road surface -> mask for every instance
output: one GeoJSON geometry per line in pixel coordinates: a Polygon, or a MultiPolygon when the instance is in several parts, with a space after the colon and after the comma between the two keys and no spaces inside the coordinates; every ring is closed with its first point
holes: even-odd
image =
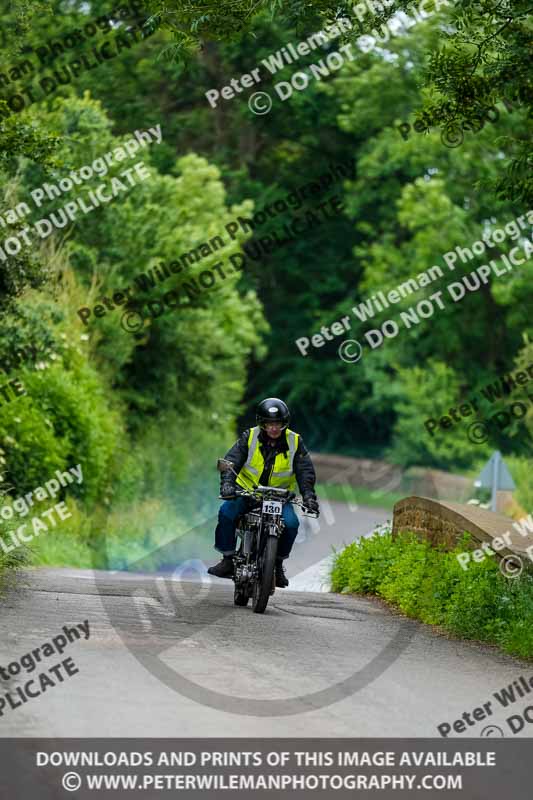
{"type": "MultiPolygon", "coordinates": [[[[480,644],[451,640],[428,627],[395,615],[378,601],[325,593],[317,579],[333,545],[340,546],[390,517],[389,513],[368,509],[349,510],[347,506],[333,503],[319,533],[312,527],[302,531],[289,571],[298,590],[277,590],[264,616],[233,605],[233,584],[229,581],[180,579],[150,575],[58,569],[26,570],[2,602],[0,625],[0,667],[8,665],[60,635],[63,627],[89,622],[89,638],[72,636],[62,655],[44,658],[36,671],[0,681],[0,697],[62,659],[70,658],[78,671],[16,708],[4,707],[0,722],[0,737],[200,737],[204,736],[399,737],[438,736],[437,727],[492,700],[493,714],[469,727],[461,736],[478,736],[489,724],[497,725],[511,737],[504,719],[527,705],[527,696],[510,709],[498,708],[492,694],[519,678],[533,676],[533,667],[480,644]],[[323,591],[305,591],[316,586],[323,591]]],[[[527,723],[519,736],[531,735],[527,723]]]]}

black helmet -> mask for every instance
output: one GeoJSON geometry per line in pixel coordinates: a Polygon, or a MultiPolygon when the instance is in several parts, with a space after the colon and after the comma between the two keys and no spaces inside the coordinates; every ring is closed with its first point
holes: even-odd
{"type": "Polygon", "coordinates": [[[281,400],[277,398],[267,398],[259,403],[256,414],[256,422],[262,429],[267,422],[280,422],[284,428],[288,427],[290,419],[290,413],[286,404],[281,400]]]}

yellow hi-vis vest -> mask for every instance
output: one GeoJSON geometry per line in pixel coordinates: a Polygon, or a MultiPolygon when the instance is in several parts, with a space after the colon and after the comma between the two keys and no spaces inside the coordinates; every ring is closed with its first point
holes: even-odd
{"type": "MultiPolygon", "coordinates": [[[[269,486],[288,489],[292,492],[296,487],[296,479],[293,469],[294,457],[298,447],[299,435],[291,430],[285,429],[288,446],[288,451],[277,454],[274,463],[268,483],[269,486]]],[[[265,461],[260,450],[259,434],[261,429],[258,425],[250,429],[248,444],[248,458],[238,474],[237,483],[245,489],[252,489],[257,485],[264,469],[265,461]]]]}

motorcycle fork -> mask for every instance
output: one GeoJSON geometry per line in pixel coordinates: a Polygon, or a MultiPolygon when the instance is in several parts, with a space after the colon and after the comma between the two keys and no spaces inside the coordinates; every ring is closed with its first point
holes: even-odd
{"type": "MultiPolygon", "coordinates": [[[[239,558],[242,562],[240,566],[245,568],[247,573],[256,573],[256,569],[251,569],[255,566],[257,559],[257,531],[244,528],[240,528],[240,535],[241,542],[239,558]]],[[[249,577],[239,582],[244,585],[251,581],[255,580],[256,574],[249,575],[249,577]]]]}

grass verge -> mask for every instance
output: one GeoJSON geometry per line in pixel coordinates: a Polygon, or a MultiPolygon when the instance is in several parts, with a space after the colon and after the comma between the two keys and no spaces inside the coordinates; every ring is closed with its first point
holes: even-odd
{"type": "Polygon", "coordinates": [[[496,559],[486,559],[480,563],[473,562],[465,572],[455,557],[468,546],[469,537],[468,533],[453,551],[446,552],[418,539],[414,534],[403,534],[393,540],[390,532],[355,541],[335,557],[332,572],[332,590],[337,592],[375,595],[384,599],[408,616],[429,624],[436,625],[461,638],[488,642],[497,645],[509,654],[533,660],[533,576],[525,571],[518,579],[507,579],[501,575],[496,559]]]}
{"type": "Polygon", "coordinates": [[[26,548],[21,547],[6,553],[0,547],[0,598],[6,587],[15,574],[16,570],[28,564],[28,552],[26,548]]]}
{"type": "Polygon", "coordinates": [[[330,500],[379,508],[387,510],[392,510],[395,504],[400,500],[405,498],[405,493],[401,494],[389,493],[378,490],[373,490],[363,487],[354,487],[347,485],[320,483],[315,488],[320,501],[321,496],[330,500]]]}

